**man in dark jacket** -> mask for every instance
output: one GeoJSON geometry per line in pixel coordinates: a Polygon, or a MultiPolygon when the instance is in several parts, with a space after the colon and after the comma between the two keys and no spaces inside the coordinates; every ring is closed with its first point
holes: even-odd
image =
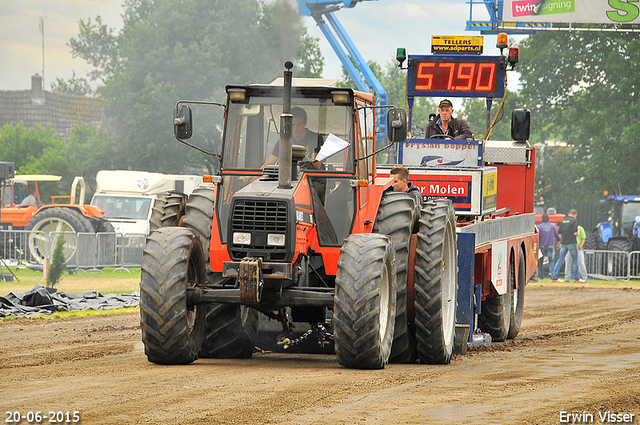
{"type": "Polygon", "coordinates": [[[439,115],[429,122],[426,129],[426,138],[428,139],[432,138],[453,139],[463,140],[475,137],[466,121],[451,116],[454,111],[451,100],[445,99],[440,102],[438,110],[439,115]],[[433,137],[437,135],[442,135],[444,136],[433,137]]]}
{"type": "Polygon", "coordinates": [[[390,172],[391,177],[394,179],[393,187],[395,192],[406,192],[411,194],[415,196],[418,201],[420,206],[422,206],[423,202],[422,194],[418,188],[408,181],[409,179],[409,173],[407,169],[401,166],[393,168],[390,172]]]}
{"type": "Polygon", "coordinates": [[[579,233],[576,217],[577,217],[577,210],[571,209],[567,215],[560,224],[558,234],[561,246],[558,259],[552,272],[552,282],[562,282],[558,278],[561,267],[563,267],[565,258],[568,252],[572,256],[573,268],[572,278],[576,281],[580,280],[578,269],[578,256],[577,237],[579,233]]]}

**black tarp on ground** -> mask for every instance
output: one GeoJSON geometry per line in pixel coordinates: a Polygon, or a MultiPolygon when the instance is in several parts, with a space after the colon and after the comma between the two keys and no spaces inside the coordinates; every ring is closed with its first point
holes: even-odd
{"type": "Polygon", "coordinates": [[[54,312],[62,311],[102,310],[127,307],[138,307],[140,294],[136,292],[129,294],[111,294],[103,295],[96,291],[90,291],[79,294],[73,294],[65,292],[58,292],[53,288],[47,288],[37,283],[30,291],[23,293],[12,293],[0,298],[0,319],[9,316],[28,316],[49,315],[54,312]]]}

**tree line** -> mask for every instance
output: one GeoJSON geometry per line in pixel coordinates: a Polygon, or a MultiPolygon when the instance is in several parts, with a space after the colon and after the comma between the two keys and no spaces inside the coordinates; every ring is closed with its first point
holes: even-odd
{"type": "MultiPolygon", "coordinates": [[[[223,101],[225,84],[268,82],[282,75],[282,63],[295,57],[295,77],[322,77],[323,61],[318,39],[308,35],[294,6],[287,0],[266,3],[259,0],[125,0],[122,29],[118,32],[106,26],[99,17],[81,20],[79,35],[68,42],[73,54],[94,66],[88,78],[58,79],[51,88],[59,93],[100,96],[105,102],[106,123],[101,128],[75,127],[70,140],[59,140],[51,129],[5,126],[0,134],[0,153],[4,161],[15,161],[19,173],[51,173],[63,175],[66,182],[75,175],[83,175],[90,183],[99,169],[130,169],[171,173],[212,172],[216,161],[175,142],[171,120],[173,106],[180,99],[223,101]]],[[[637,167],[640,73],[633,72],[639,59],[640,41],[635,33],[568,31],[535,33],[520,42],[520,89],[507,91],[504,101],[504,116],[491,131],[491,139],[510,139],[510,113],[516,106],[531,109],[531,144],[545,144],[537,153],[536,196],[544,196],[548,204],[564,209],[583,201],[599,199],[604,191],[637,195],[640,189],[637,167]]],[[[405,73],[392,61],[386,64],[369,63],[388,93],[389,103],[405,108],[405,73]]],[[[487,108],[484,99],[466,99],[455,105],[459,116],[467,120],[477,137],[486,137],[487,108]]],[[[426,127],[429,114],[436,112],[438,99],[418,99],[413,111],[414,122],[426,127]]],[[[220,144],[220,125],[213,123],[214,134],[207,149],[215,150],[220,144]]],[[[495,116],[502,99],[494,99],[491,120],[495,116]]],[[[341,84],[350,85],[350,79],[345,74],[341,84]]]]}

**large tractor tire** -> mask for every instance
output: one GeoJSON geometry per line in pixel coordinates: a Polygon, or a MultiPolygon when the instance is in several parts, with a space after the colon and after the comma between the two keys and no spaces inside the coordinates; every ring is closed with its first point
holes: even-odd
{"type": "Polygon", "coordinates": [[[586,240],[583,249],[588,250],[605,250],[606,248],[599,231],[598,228],[596,228],[590,232],[588,232],[586,240]]]}
{"type": "Polygon", "coordinates": [[[43,209],[32,217],[25,228],[26,231],[30,231],[28,238],[28,248],[32,258],[36,262],[43,265],[47,255],[48,237],[51,232],[68,232],[69,234],[64,236],[65,240],[64,249],[65,262],[72,263],[76,250],[75,236],[69,233],[95,233],[95,232],[90,220],[74,209],[66,207],[53,207],[43,209]]]}
{"type": "Polygon", "coordinates": [[[206,317],[205,337],[198,356],[205,358],[230,358],[245,359],[252,357],[258,336],[259,314],[255,309],[247,306],[220,304],[211,304],[207,310],[206,317]]]}
{"type": "Polygon", "coordinates": [[[456,224],[454,209],[449,199],[433,199],[425,203],[419,223],[418,239],[416,251],[414,284],[415,336],[417,343],[418,358],[424,363],[443,364],[450,363],[454,348],[455,326],[457,303],[457,243],[455,230],[456,224]]]}
{"type": "Polygon", "coordinates": [[[158,195],[154,203],[150,220],[150,232],[163,227],[175,227],[179,226],[181,220],[185,213],[185,208],[187,200],[187,195],[176,191],[169,191],[158,195]]]}
{"type": "Polygon", "coordinates": [[[386,192],[382,198],[374,227],[372,232],[389,236],[393,244],[395,252],[395,259],[397,282],[396,298],[397,302],[393,344],[389,361],[393,363],[407,363],[414,362],[416,358],[416,345],[409,328],[408,319],[407,304],[409,249],[412,230],[416,212],[416,201],[414,196],[403,192],[386,192]]]}
{"type": "Polygon", "coordinates": [[[113,226],[107,219],[103,218],[96,222],[94,222],[94,228],[96,233],[115,233],[115,230],[113,226]]]}
{"type": "Polygon", "coordinates": [[[608,276],[613,276],[622,277],[627,275],[628,256],[622,253],[628,254],[631,250],[631,242],[627,239],[619,238],[613,239],[612,237],[607,244],[606,249],[612,252],[607,254],[607,259],[606,263],[608,276]]]}
{"type": "Polygon", "coordinates": [[[335,349],[338,362],[345,367],[364,369],[380,369],[385,367],[390,357],[396,313],[396,277],[394,253],[391,240],[387,236],[375,234],[353,234],[346,238],[341,249],[337,269],[333,320],[335,349]]]}
{"type": "Polygon", "coordinates": [[[509,284],[509,291],[513,293],[512,300],[512,313],[510,319],[510,323],[507,338],[512,339],[518,335],[521,325],[523,316],[526,281],[526,264],[524,252],[521,246],[519,253],[519,263],[518,267],[517,280],[516,279],[516,273],[514,267],[510,273],[509,284]],[[513,279],[511,276],[513,273],[513,279]]]}
{"type": "MultiPolygon", "coordinates": [[[[259,311],[246,306],[211,304],[207,306],[205,325],[204,339],[199,356],[209,358],[249,358],[253,353],[257,339],[259,320],[259,311]]],[[[215,189],[208,187],[199,187],[194,190],[185,206],[185,215],[182,221],[183,226],[192,230],[200,239],[204,249],[205,268],[208,283],[213,284],[220,278],[221,273],[212,273],[210,265],[210,253],[209,249],[212,228],[215,203],[215,189]]]]}
{"type": "Polygon", "coordinates": [[[142,338],[148,360],[154,363],[171,365],[191,363],[196,360],[202,343],[205,324],[206,307],[191,304],[188,297],[189,290],[206,283],[203,248],[198,237],[189,229],[172,227],[158,229],[150,235],[144,250],[141,271],[141,284],[140,309],[142,338]]]}
{"type": "Polygon", "coordinates": [[[511,287],[515,287],[515,262],[511,255],[509,262],[509,281],[508,292],[502,295],[487,298],[482,302],[481,313],[478,319],[478,323],[481,330],[490,334],[493,341],[502,342],[506,340],[510,332],[510,326],[512,319],[514,300],[514,292],[511,287]]]}
{"type": "Polygon", "coordinates": [[[210,252],[209,248],[213,223],[213,219],[215,203],[215,189],[210,187],[198,187],[191,194],[185,207],[185,215],[182,221],[182,226],[193,230],[199,237],[203,245],[205,262],[206,266],[207,279],[212,285],[217,276],[211,271],[210,264],[210,252]]]}

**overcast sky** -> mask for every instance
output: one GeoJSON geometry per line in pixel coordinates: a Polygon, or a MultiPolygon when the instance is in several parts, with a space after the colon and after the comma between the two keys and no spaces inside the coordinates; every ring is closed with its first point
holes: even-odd
{"type": "MultiPolygon", "coordinates": [[[[40,19],[44,18],[44,59],[45,89],[50,91],[50,84],[58,78],[70,79],[75,71],[77,77],[85,77],[91,68],[84,60],[72,58],[68,44],[70,38],[77,37],[79,30],[78,23],[80,19],[95,18],[98,14],[108,26],[120,30],[122,25],[123,0],[22,0],[18,1],[0,0],[0,90],[26,90],[31,88],[31,76],[42,71],[42,36],[40,30],[40,19]]],[[[408,54],[430,54],[431,35],[479,35],[479,32],[468,32],[464,30],[469,14],[469,6],[464,0],[380,0],[359,2],[354,8],[342,9],[335,14],[365,59],[384,64],[395,57],[396,47],[406,47],[408,54]]],[[[312,18],[306,17],[304,21],[311,35],[319,38],[325,61],[324,78],[341,78],[341,63],[312,18]]],[[[495,36],[485,36],[485,54],[495,55],[499,52],[495,47],[495,36]]],[[[476,19],[486,19],[481,8],[475,6],[473,12],[476,19]]]]}

